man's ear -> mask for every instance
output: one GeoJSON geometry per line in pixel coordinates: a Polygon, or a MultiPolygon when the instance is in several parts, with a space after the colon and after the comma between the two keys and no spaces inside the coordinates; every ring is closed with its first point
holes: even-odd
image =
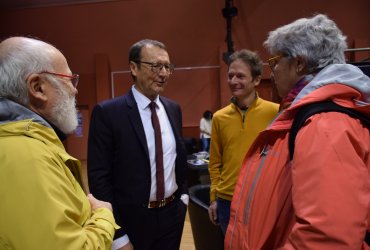
{"type": "Polygon", "coordinates": [[[43,80],[40,76],[39,74],[32,74],[27,78],[26,85],[27,83],[28,92],[30,99],[31,100],[35,100],[38,102],[46,102],[48,98],[45,92],[46,88],[45,82],[43,80]]]}
{"type": "Polygon", "coordinates": [[[254,82],[254,86],[257,87],[260,83],[262,77],[261,76],[261,75],[257,76],[256,76],[253,81],[254,82]]]}
{"type": "Polygon", "coordinates": [[[135,62],[131,61],[130,60],[129,67],[130,65],[131,74],[136,77],[137,73],[136,72],[138,68],[137,64],[135,62]]]}

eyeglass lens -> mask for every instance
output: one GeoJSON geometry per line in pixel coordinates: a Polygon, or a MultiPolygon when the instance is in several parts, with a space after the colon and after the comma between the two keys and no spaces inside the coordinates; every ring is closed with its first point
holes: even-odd
{"type": "Polygon", "coordinates": [[[278,55],[273,57],[269,59],[268,58],[268,63],[272,71],[273,71],[278,62],[283,56],[284,55],[278,55]]]}
{"type": "Polygon", "coordinates": [[[153,72],[156,72],[157,73],[161,71],[163,67],[164,68],[165,68],[166,71],[170,73],[174,72],[173,71],[173,67],[169,64],[164,64],[156,63],[151,65],[153,72]]]}
{"type": "Polygon", "coordinates": [[[154,63],[150,62],[140,61],[136,61],[136,63],[140,63],[150,65],[152,72],[157,73],[159,73],[163,68],[165,69],[167,73],[172,74],[174,70],[174,65],[172,64],[165,64],[153,62],[154,63]]]}
{"type": "Polygon", "coordinates": [[[73,85],[76,89],[79,81],[79,75],[75,74],[74,73],[73,78],[71,78],[72,85],[73,85]]]}

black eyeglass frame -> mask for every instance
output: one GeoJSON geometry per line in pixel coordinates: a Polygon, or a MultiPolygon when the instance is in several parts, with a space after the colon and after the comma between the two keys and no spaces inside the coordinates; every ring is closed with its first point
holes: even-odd
{"type": "Polygon", "coordinates": [[[164,68],[168,74],[172,74],[174,72],[175,66],[176,65],[169,63],[171,64],[164,64],[156,62],[149,62],[137,60],[133,61],[136,63],[138,63],[150,65],[151,69],[152,72],[157,73],[158,73],[164,68]]]}

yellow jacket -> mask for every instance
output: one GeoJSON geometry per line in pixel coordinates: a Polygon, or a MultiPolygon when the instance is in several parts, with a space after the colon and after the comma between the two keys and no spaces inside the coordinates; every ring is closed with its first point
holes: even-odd
{"type": "Polygon", "coordinates": [[[279,105],[262,99],[257,97],[244,114],[237,106],[232,103],[218,111],[214,115],[212,121],[212,128],[210,154],[209,170],[211,182],[210,193],[210,202],[216,201],[216,196],[231,201],[239,172],[246,153],[259,132],[263,131],[277,114],[279,105]]]}
{"type": "Polygon", "coordinates": [[[110,249],[116,225],[111,211],[105,208],[101,208],[92,212],[89,202],[81,186],[80,162],[66,153],[63,145],[52,128],[39,116],[25,108],[4,98],[0,98],[0,233],[0,249],[39,250],[49,250],[106,249],[110,249]],[[13,113],[8,111],[19,109],[13,113]],[[31,119],[22,119],[29,116],[31,119]]]}

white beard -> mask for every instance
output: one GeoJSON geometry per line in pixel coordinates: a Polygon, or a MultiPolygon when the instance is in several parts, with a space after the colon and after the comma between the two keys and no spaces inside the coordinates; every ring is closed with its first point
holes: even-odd
{"type": "Polygon", "coordinates": [[[68,134],[72,132],[77,128],[78,124],[77,112],[76,105],[76,101],[75,96],[69,95],[67,91],[60,87],[57,87],[57,90],[59,101],[52,109],[52,113],[49,119],[54,125],[60,129],[63,133],[68,134]]]}

